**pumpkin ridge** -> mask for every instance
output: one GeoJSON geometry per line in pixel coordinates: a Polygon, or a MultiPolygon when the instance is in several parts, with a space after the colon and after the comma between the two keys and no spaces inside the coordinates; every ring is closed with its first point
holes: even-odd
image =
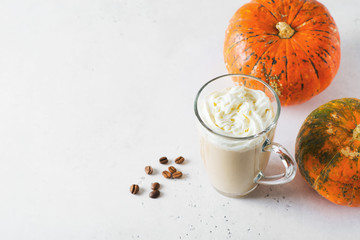
{"type": "MultiPolygon", "coordinates": [[[[287,56],[289,56],[288,53],[288,42],[290,41],[285,41],[285,56],[284,54],[285,60],[285,74],[286,86],[288,83],[288,60],[287,56]]],[[[290,97],[289,97],[286,102],[286,105],[290,99],[290,97]]]]}
{"type": "Polygon", "coordinates": [[[329,53],[326,49],[320,46],[319,47],[319,48],[325,56],[330,58],[332,63],[333,63],[333,66],[336,66],[336,59],[333,59],[335,58],[331,55],[329,53]]]}
{"type": "MultiPolygon", "coordinates": [[[[355,197],[355,191],[356,185],[354,184],[353,184],[352,188],[353,186],[351,197],[350,203],[349,201],[348,205],[351,206],[355,197]]],[[[357,168],[356,172],[356,175],[358,175],[358,166],[359,158],[357,158],[356,165],[356,170],[357,168]]]]}
{"type": "Polygon", "coordinates": [[[348,133],[351,134],[352,132],[352,131],[343,126],[339,126],[341,125],[337,126],[338,128],[343,130],[343,131],[348,133]]]}
{"type": "MultiPolygon", "coordinates": [[[[321,30],[313,30],[307,29],[305,30],[300,30],[301,33],[305,33],[305,35],[307,31],[312,32],[317,32],[326,33],[330,36],[332,36],[334,37],[330,39],[332,40],[336,39],[337,43],[341,44],[340,43],[340,40],[329,32],[321,30]]],[[[321,36],[327,38],[325,37],[329,37],[323,34],[320,34],[321,36]]]]}
{"type": "Polygon", "coordinates": [[[302,27],[308,24],[306,23],[312,20],[316,17],[318,17],[324,15],[326,16],[326,13],[322,13],[315,15],[309,19],[305,20],[304,22],[299,25],[293,28],[296,30],[302,30],[300,29],[298,28],[302,28],[302,27]]]}
{"type": "Polygon", "coordinates": [[[267,54],[271,47],[272,47],[277,43],[280,41],[278,40],[277,39],[274,43],[269,46],[268,47],[258,59],[257,61],[250,72],[250,76],[252,74],[255,68],[258,64],[261,59],[264,55],[266,52],[267,54]]]}
{"type": "MultiPolygon", "coordinates": [[[[232,23],[230,19],[230,24],[227,29],[228,30],[230,31],[237,27],[241,26],[240,21],[241,23],[244,22],[248,22],[253,23],[253,20],[245,18],[238,18],[238,19],[233,21],[232,23]]],[[[265,21],[258,20],[258,23],[268,24],[268,21],[264,22],[265,21]]],[[[260,27],[261,30],[262,28],[263,27],[258,26],[259,27],[260,27]]]]}
{"type": "MultiPolygon", "coordinates": [[[[356,127],[357,124],[356,119],[351,108],[349,103],[347,102],[345,98],[341,98],[343,99],[337,99],[329,102],[328,104],[333,104],[337,105],[340,104],[344,107],[342,108],[346,108],[353,118],[353,122],[356,127]]],[[[345,125],[340,125],[340,123],[337,127],[344,130],[344,132],[348,132],[351,136],[353,132],[353,129],[351,129],[345,125]]],[[[341,115],[345,115],[345,112],[339,112],[339,109],[335,107],[333,107],[335,112],[336,112],[341,115]]]]}
{"type": "Polygon", "coordinates": [[[267,8],[257,0],[255,0],[256,2],[270,12],[272,16],[277,20],[275,21],[279,21],[273,13],[267,8]]]}
{"type": "Polygon", "coordinates": [[[294,42],[295,43],[300,47],[298,48],[302,49],[306,56],[309,60],[309,61],[313,67],[314,70],[317,77],[317,78],[319,85],[317,92],[319,92],[321,87],[321,84],[318,71],[315,66],[313,62],[308,54],[298,42],[294,39],[293,38],[294,42]]]}
{"type": "MultiPolygon", "coordinates": [[[[302,74],[301,70],[300,72],[299,70],[299,76],[300,80],[298,84],[301,86],[304,86],[304,80],[302,74]]],[[[290,52],[296,52],[294,47],[292,41],[288,41],[289,49],[290,47],[290,52]]],[[[298,65],[299,67],[301,63],[300,64],[299,59],[300,58],[296,57],[295,60],[298,65]]],[[[293,74],[295,74],[290,72],[289,73],[288,68],[286,72],[286,77],[288,77],[288,73],[293,74]]],[[[299,90],[302,92],[303,92],[303,89],[299,90]]],[[[292,56],[290,59],[291,62],[291,58],[293,58],[292,56]]],[[[286,78],[287,80],[288,83],[288,78],[286,78]]],[[[289,101],[291,100],[286,100],[289,101]]],[[[294,62],[294,59],[293,60],[294,62]]]]}
{"type": "Polygon", "coordinates": [[[310,31],[323,32],[328,34],[332,34],[328,31],[315,29],[308,29],[303,31],[310,31]]]}
{"type": "MultiPolygon", "coordinates": [[[[271,64],[269,71],[267,74],[269,75],[267,76],[271,76],[273,66],[275,65],[273,64],[271,64]]],[[[276,50],[278,50],[280,47],[282,43],[282,41],[279,41],[279,43],[276,50]]],[[[274,56],[275,58],[275,55],[274,56]]],[[[270,83],[270,80],[269,81],[270,83]]]]}
{"type": "MultiPolygon", "coordinates": [[[[251,38],[258,37],[261,35],[254,35],[256,36],[251,36],[247,38],[243,38],[239,41],[234,42],[231,46],[226,49],[225,58],[226,60],[227,55],[228,55],[231,49],[243,41],[250,39],[251,38]]],[[[240,56],[237,56],[237,58],[235,58],[233,62],[230,66],[232,67],[233,65],[237,60],[240,56]]],[[[263,51],[266,52],[266,51],[267,50],[263,51]]]]}
{"type": "Polygon", "coordinates": [[[290,27],[291,25],[294,21],[300,12],[303,8],[305,4],[307,1],[308,0],[305,0],[303,3],[303,4],[295,15],[291,22],[290,24],[289,22],[290,27]]]}
{"type": "Polygon", "coordinates": [[[355,114],[354,116],[353,111],[348,103],[343,100],[345,99],[341,99],[341,101],[345,104],[343,105],[347,105],[346,106],[349,110],[349,111],[351,114],[353,118],[353,120],[356,126],[358,125],[356,119],[355,114]]]}
{"type": "MultiPolygon", "coordinates": [[[[297,32],[298,34],[297,38],[302,38],[306,37],[311,39],[314,38],[319,38],[317,39],[323,43],[315,46],[318,48],[324,50],[327,52],[323,51],[332,59],[336,60],[336,57],[329,53],[329,51],[331,52],[335,50],[340,47],[340,39],[336,36],[333,34],[326,34],[323,32],[318,32],[311,30],[307,29],[305,30],[301,30],[297,32]]],[[[309,47],[312,51],[315,47],[310,48],[310,46],[306,46],[309,47]]],[[[333,65],[336,65],[335,61],[333,65]]]]}
{"type": "Polygon", "coordinates": [[[312,186],[315,190],[317,187],[317,183],[320,177],[322,177],[322,175],[327,168],[331,166],[330,165],[337,155],[340,154],[340,150],[337,150],[333,157],[331,159],[327,164],[320,172],[318,176],[315,180],[312,186]]]}
{"type": "MultiPolygon", "coordinates": [[[[341,98],[343,99],[337,99],[329,102],[329,104],[333,104],[337,105],[341,104],[342,105],[344,109],[346,109],[348,114],[351,114],[352,118],[352,121],[350,122],[354,123],[354,124],[356,128],[357,122],[350,105],[349,102],[347,102],[345,98],[341,98]]],[[[351,136],[353,132],[353,129],[350,128],[345,125],[340,125],[340,124],[336,127],[343,129],[345,133],[346,132],[348,132],[351,136]]],[[[335,112],[336,112],[341,115],[343,115],[346,113],[344,112],[339,112],[339,108],[338,110],[336,107],[333,107],[335,112]]]]}
{"type": "MultiPolygon", "coordinates": [[[[228,47],[227,52],[225,56],[224,57],[226,60],[228,53],[229,55],[230,50],[235,46],[235,42],[234,45],[232,45],[229,49],[228,47]]],[[[230,67],[232,67],[236,62],[240,56],[237,56],[231,64],[230,67]]]]}

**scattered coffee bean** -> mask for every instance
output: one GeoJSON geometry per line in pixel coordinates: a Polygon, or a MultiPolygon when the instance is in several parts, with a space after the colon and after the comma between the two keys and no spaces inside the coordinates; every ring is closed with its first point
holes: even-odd
{"type": "Polygon", "coordinates": [[[153,184],[152,182],[151,189],[154,190],[158,190],[160,188],[160,184],[158,182],[154,182],[153,184]]]}
{"type": "Polygon", "coordinates": [[[162,174],[165,178],[171,178],[171,173],[167,171],[163,171],[162,174]]]}
{"type": "Polygon", "coordinates": [[[176,178],[181,178],[182,176],[182,172],[178,171],[177,171],[171,175],[173,176],[171,177],[176,178]]]}
{"type": "Polygon", "coordinates": [[[160,193],[160,191],[158,190],[154,190],[150,192],[149,195],[150,198],[155,198],[159,197],[160,193]]]}
{"type": "Polygon", "coordinates": [[[153,168],[150,166],[146,166],[145,169],[146,174],[151,175],[153,172],[153,168]]]}
{"type": "Polygon", "coordinates": [[[130,188],[130,192],[133,194],[137,194],[139,190],[139,186],[136,184],[132,184],[130,188]]]}
{"type": "Polygon", "coordinates": [[[177,171],[175,167],[171,166],[167,169],[172,173],[175,173],[177,171]]]}
{"type": "Polygon", "coordinates": [[[180,156],[177,158],[176,157],[175,163],[178,164],[182,164],[184,161],[185,160],[184,157],[180,156]]]}
{"type": "Polygon", "coordinates": [[[163,156],[165,157],[161,157],[159,160],[161,164],[167,164],[168,162],[168,161],[167,157],[163,156]]]}

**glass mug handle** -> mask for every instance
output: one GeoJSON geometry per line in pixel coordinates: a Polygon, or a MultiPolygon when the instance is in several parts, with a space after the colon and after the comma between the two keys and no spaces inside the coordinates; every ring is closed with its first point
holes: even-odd
{"type": "Polygon", "coordinates": [[[275,175],[267,176],[266,176],[260,171],[254,179],[254,183],[266,185],[274,185],[287,183],[293,180],[295,176],[296,172],[296,163],[292,156],[289,153],[283,146],[277,143],[273,143],[268,139],[267,138],[263,145],[262,150],[264,152],[270,152],[274,153],[278,155],[282,161],[285,167],[285,173],[275,175]]]}

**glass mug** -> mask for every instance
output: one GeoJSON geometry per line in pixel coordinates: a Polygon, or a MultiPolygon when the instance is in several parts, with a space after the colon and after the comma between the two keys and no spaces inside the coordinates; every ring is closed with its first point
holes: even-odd
{"type": "Polygon", "coordinates": [[[272,142],[274,135],[281,108],[279,99],[275,91],[266,83],[261,80],[251,76],[239,74],[226,74],[213,79],[206,83],[197,93],[194,106],[195,114],[198,120],[198,128],[200,140],[200,144],[201,156],[207,173],[214,188],[223,195],[231,197],[241,197],[253,191],[259,184],[270,185],[283,184],[291,181],[295,177],[296,171],[296,163],[293,158],[283,146],[277,143],[272,142]],[[205,122],[201,111],[204,98],[213,91],[225,89],[237,85],[244,85],[249,88],[263,91],[269,98],[274,112],[274,118],[270,125],[263,130],[251,136],[243,137],[235,137],[221,134],[210,128],[205,122]],[[269,176],[264,175],[263,172],[269,162],[270,153],[274,153],[278,155],[282,161],[285,167],[285,173],[269,176]]]}

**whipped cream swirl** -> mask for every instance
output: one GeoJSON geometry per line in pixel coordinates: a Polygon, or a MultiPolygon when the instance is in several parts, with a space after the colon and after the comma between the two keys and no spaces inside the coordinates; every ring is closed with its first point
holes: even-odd
{"type": "Polygon", "coordinates": [[[253,135],[262,131],[271,124],[274,118],[274,113],[269,99],[263,91],[251,89],[243,86],[233,86],[235,87],[228,88],[221,91],[214,91],[205,97],[201,110],[201,114],[204,122],[213,130],[221,134],[237,137],[245,137],[253,135]]]}

